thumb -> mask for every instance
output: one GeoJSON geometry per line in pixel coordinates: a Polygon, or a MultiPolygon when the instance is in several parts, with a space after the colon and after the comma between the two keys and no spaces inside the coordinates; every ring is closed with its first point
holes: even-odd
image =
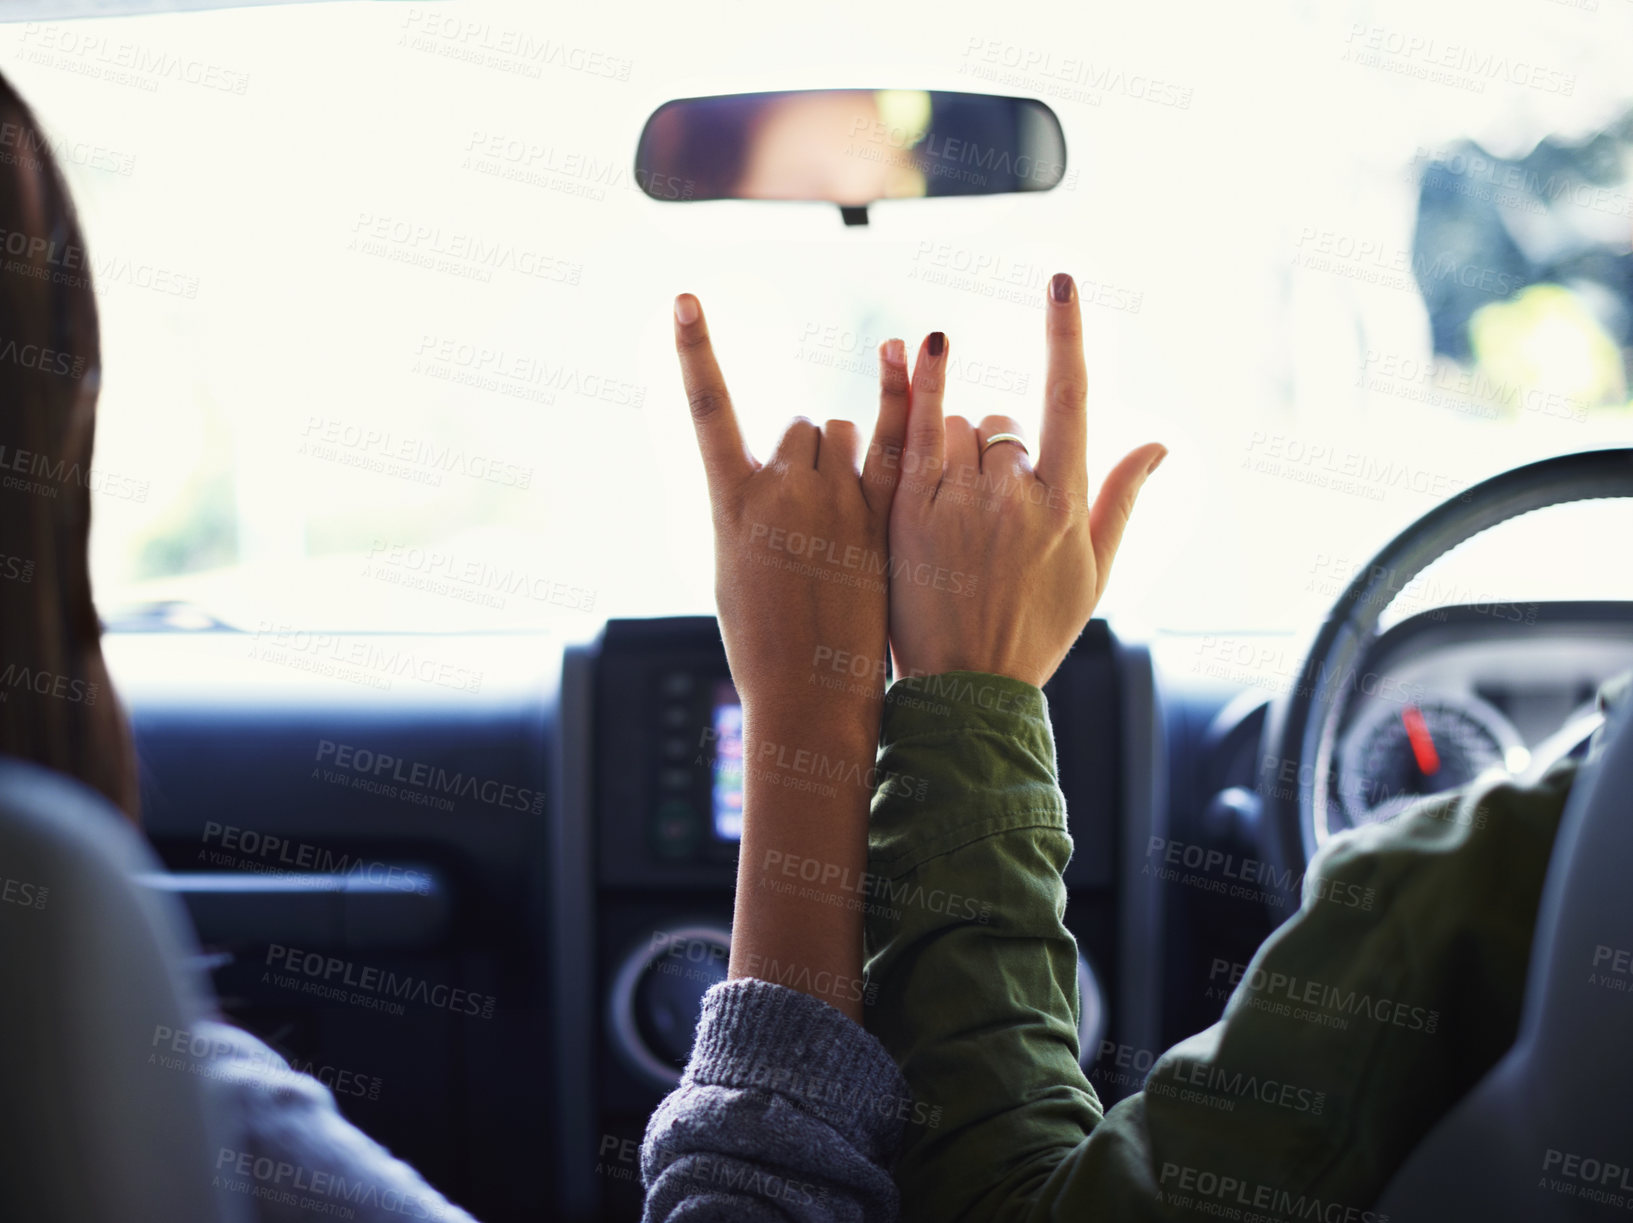
{"type": "Polygon", "coordinates": [[[1103,590],[1139,493],[1146,480],[1168,454],[1167,448],[1157,443],[1150,443],[1133,451],[1117,464],[1105,479],[1089,513],[1089,529],[1097,572],[1097,586],[1103,590]]]}

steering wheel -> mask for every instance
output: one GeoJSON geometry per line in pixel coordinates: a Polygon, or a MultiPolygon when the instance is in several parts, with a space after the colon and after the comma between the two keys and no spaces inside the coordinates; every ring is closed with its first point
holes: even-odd
{"type": "MultiPolygon", "coordinates": [[[[1358,672],[1377,636],[1380,619],[1395,595],[1438,558],[1489,528],[1544,507],[1593,499],[1633,497],[1633,448],[1614,448],[1564,455],[1515,468],[1479,483],[1429,511],[1384,547],[1344,590],[1324,622],[1290,692],[1272,702],[1268,710],[1258,777],[1264,852],[1277,867],[1302,871],[1327,838],[1333,822],[1331,779],[1338,730],[1349,705],[1347,694],[1358,686],[1358,672]]],[[[1581,727],[1559,754],[1569,750],[1592,727],[1581,727]]]]}

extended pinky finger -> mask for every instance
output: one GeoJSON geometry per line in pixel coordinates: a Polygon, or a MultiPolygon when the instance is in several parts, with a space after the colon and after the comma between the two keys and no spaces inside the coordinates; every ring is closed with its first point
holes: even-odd
{"type": "Polygon", "coordinates": [[[943,418],[943,401],[947,360],[947,338],[943,332],[930,333],[920,348],[909,390],[910,404],[907,425],[904,464],[907,475],[907,490],[927,503],[933,499],[939,485],[947,452],[943,418]]]}
{"type": "Polygon", "coordinates": [[[863,472],[863,493],[868,505],[876,510],[887,508],[900,479],[909,410],[909,385],[904,342],[899,339],[886,340],[880,349],[880,407],[863,472]]]}

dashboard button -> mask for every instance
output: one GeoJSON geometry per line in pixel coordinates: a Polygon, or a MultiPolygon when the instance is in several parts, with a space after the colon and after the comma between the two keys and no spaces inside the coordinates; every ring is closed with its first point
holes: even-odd
{"type": "Polygon", "coordinates": [[[656,853],[665,858],[689,858],[695,854],[702,839],[703,829],[701,816],[691,803],[672,799],[661,804],[657,809],[651,823],[653,846],[656,853]]]}
{"type": "Polygon", "coordinates": [[[694,774],[690,769],[684,768],[666,767],[660,771],[660,783],[663,788],[668,790],[685,792],[690,790],[693,784],[694,774]]]}
{"type": "Polygon", "coordinates": [[[691,709],[684,705],[672,705],[665,708],[663,715],[663,722],[665,726],[674,729],[684,729],[693,721],[693,715],[691,709]]]}
{"type": "Polygon", "coordinates": [[[664,696],[672,699],[686,697],[694,690],[695,680],[691,672],[684,671],[671,672],[664,676],[661,682],[661,691],[664,696]]]}

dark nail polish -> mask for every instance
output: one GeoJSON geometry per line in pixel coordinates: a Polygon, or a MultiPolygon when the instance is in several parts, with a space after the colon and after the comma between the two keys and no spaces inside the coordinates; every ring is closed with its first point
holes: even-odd
{"type": "Polygon", "coordinates": [[[937,331],[931,333],[928,337],[928,352],[933,358],[941,355],[945,346],[945,338],[944,333],[937,331]]]}
{"type": "Polygon", "coordinates": [[[1072,289],[1072,279],[1067,273],[1057,273],[1052,278],[1050,284],[1051,295],[1056,302],[1064,304],[1070,301],[1072,289]]]}

